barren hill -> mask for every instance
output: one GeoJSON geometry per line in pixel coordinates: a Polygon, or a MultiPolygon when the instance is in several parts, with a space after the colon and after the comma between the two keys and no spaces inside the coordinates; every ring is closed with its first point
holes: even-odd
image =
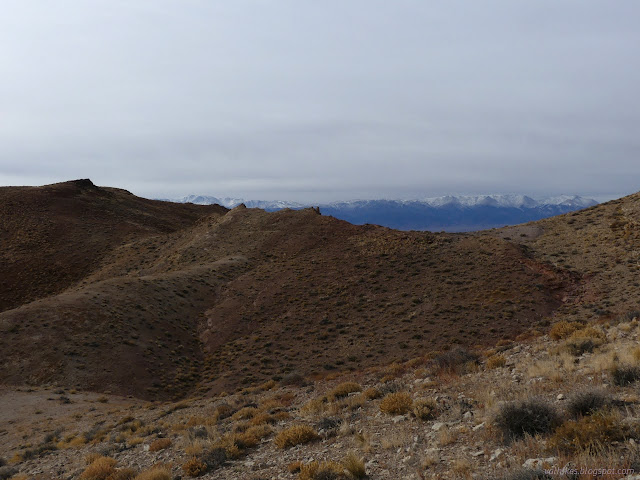
{"type": "Polygon", "coordinates": [[[314,377],[398,361],[459,345],[488,345],[549,323],[547,317],[580,292],[581,274],[550,262],[517,243],[488,234],[459,235],[396,231],[376,226],[356,226],[308,210],[270,213],[241,206],[227,212],[221,207],[201,207],[143,200],[120,190],[97,187],[85,180],[37,188],[10,188],[3,192],[3,259],[0,278],[6,279],[2,291],[6,307],[16,307],[0,314],[0,344],[6,360],[0,368],[0,382],[38,384],[48,382],[85,389],[156,398],[179,397],[196,392],[219,392],[293,374],[314,377]]]}

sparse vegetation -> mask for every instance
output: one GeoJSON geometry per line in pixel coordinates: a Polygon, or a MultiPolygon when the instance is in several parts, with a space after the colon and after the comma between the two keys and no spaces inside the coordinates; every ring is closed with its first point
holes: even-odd
{"type": "Polygon", "coordinates": [[[639,380],[640,380],[640,366],[630,365],[625,365],[615,364],[611,370],[611,374],[614,384],[618,386],[626,386],[639,380]]]}
{"type": "Polygon", "coordinates": [[[552,432],[559,422],[559,418],[554,408],[545,402],[539,399],[531,399],[519,402],[511,402],[503,405],[496,416],[494,422],[496,426],[506,440],[511,440],[523,437],[525,435],[547,434],[552,432]]]}
{"type": "Polygon", "coordinates": [[[612,403],[610,396],[601,390],[592,390],[590,391],[582,391],[574,395],[569,401],[567,407],[568,413],[573,417],[577,417],[590,415],[608,406],[612,403]]]}
{"type": "Polygon", "coordinates": [[[623,423],[619,414],[610,411],[608,412],[600,412],[574,420],[568,420],[558,427],[553,435],[549,440],[549,446],[565,453],[575,453],[582,450],[593,453],[604,450],[610,446],[612,442],[623,441],[634,436],[634,432],[630,428],[628,424],[623,423]]]}
{"type": "Polygon", "coordinates": [[[274,442],[278,448],[285,449],[297,445],[307,443],[317,439],[318,435],[315,429],[307,425],[303,425],[294,425],[283,430],[276,435],[274,442]]]}
{"type": "Polygon", "coordinates": [[[413,400],[410,394],[407,392],[402,391],[388,394],[381,400],[380,406],[380,410],[384,413],[396,415],[403,415],[409,412],[413,404],[413,400]]]}

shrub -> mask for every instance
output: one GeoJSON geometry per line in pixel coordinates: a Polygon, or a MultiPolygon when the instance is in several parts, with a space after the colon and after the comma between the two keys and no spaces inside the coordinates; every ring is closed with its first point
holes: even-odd
{"type": "Polygon", "coordinates": [[[328,395],[329,400],[334,400],[346,397],[351,393],[359,392],[363,389],[358,383],[352,382],[344,382],[335,387],[328,395]]]}
{"type": "Polygon", "coordinates": [[[19,472],[16,468],[8,466],[0,466],[0,480],[7,480],[11,478],[19,472]]]}
{"type": "Polygon", "coordinates": [[[616,364],[611,370],[611,373],[614,384],[618,386],[625,386],[635,382],[640,379],[640,367],[636,366],[626,365],[620,365],[616,364]]]}
{"type": "Polygon", "coordinates": [[[589,415],[610,405],[611,400],[603,391],[584,391],[577,394],[570,399],[568,403],[567,410],[571,416],[576,417],[589,415]]]}
{"type": "Polygon", "coordinates": [[[308,464],[302,464],[300,467],[299,480],[337,480],[346,478],[344,467],[336,462],[330,461],[319,462],[315,461],[308,464]]]}
{"type": "Polygon", "coordinates": [[[381,397],[382,393],[377,389],[373,387],[366,389],[363,393],[364,397],[368,400],[373,400],[381,397]]]}
{"type": "Polygon", "coordinates": [[[159,438],[151,443],[149,447],[149,452],[154,452],[162,450],[169,447],[172,443],[170,439],[168,438],[159,438]]]}
{"type": "Polygon", "coordinates": [[[502,355],[498,354],[494,354],[487,358],[486,364],[487,368],[492,369],[503,367],[506,365],[506,358],[502,355]]]}
{"type": "Polygon", "coordinates": [[[254,417],[258,411],[257,408],[253,407],[245,407],[234,413],[231,417],[234,421],[235,420],[249,419],[254,417]]]}
{"type": "Polygon", "coordinates": [[[277,447],[282,449],[291,447],[296,445],[310,442],[318,438],[318,434],[312,427],[305,425],[294,425],[278,433],[274,440],[277,447]]]}
{"type": "Polygon", "coordinates": [[[554,324],[551,328],[549,334],[550,337],[555,340],[558,340],[566,338],[579,328],[582,325],[576,322],[561,321],[554,324]]]}
{"type": "Polygon", "coordinates": [[[582,329],[577,330],[572,333],[566,342],[565,345],[569,352],[576,356],[580,356],[584,353],[590,353],[597,347],[604,343],[605,337],[603,333],[592,327],[587,327],[582,329]]]}
{"type": "Polygon", "coordinates": [[[197,477],[207,472],[208,468],[206,463],[196,457],[191,457],[187,462],[182,465],[182,469],[185,474],[190,477],[197,477]]]}
{"type": "Polygon", "coordinates": [[[542,401],[537,399],[532,399],[527,401],[507,403],[503,405],[497,414],[494,422],[496,426],[507,440],[511,440],[520,438],[526,435],[546,434],[551,432],[558,423],[558,417],[553,407],[542,401]]]}
{"type": "Polygon", "coordinates": [[[518,471],[513,472],[505,477],[505,480],[554,480],[554,477],[548,474],[542,469],[534,469],[536,470],[528,469],[516,470],[518,471]]]}
{"type": "Polygon", "coordinates": [[[452,373],[462,374],[466,371],[469,364],[477,364],[479,356],[461,347],[458,347],[438,355],[433,360],[433,364],[440,370],[452,373]]]}
{"type": "Polygon", "coordinates": [[[364,461],[354,453],[349,453],[341,462],[344,468],[352,477],[357,479],[366,477],[366,471],[364,461]]]}
{"type": "Polygon", "coordinates": [[[136,476],[136,470],[132,468],[124,468],[122,469],[117,469],[113,474],[108,477],[108,480],[133,480],[136,476]]]}
{"type": "Polygon", "coordinates": [[[171,471],[166,467],[161,465],[157,465],[150,468],[140,473],[134,480],[172,480],[171,471]]]}
{"type": "Polygon", "coordinates": [[[431,399],[426,399],[417,399],[413,404],[413,413],[415,417],[425,421],[434,419],[437,413],[437,404],[435,400],[431,399]]]}
{"type": "Polygon", "coordinates": [[[398,415],[406,414],[411,409],[413,402],[411,395],[407,392],[398,392],[394,393],[390,393],[383,398],[380,404],[380,410],[384,413],[398,415]]]}
{"type": "Polygon", "coordinates": [[[105,480],[115,472],[116,459],[107,457],[99,457],[92,462],[82,473],[79,478],[82,480],[105,480]]]}
{"type": "Polygon", "coordinates": [[[204,462],[209,470],[214,470],[222,466],[226,463],[227,457],[226,449],[222,447],[217,447],[210,449],[201,454],[200,460],[204,462]]]}
{"type": "Polygon", "coordinates": [[[610,411],[597,413],[574,420],[568,420],[558,427],[549,441],[549,446],[555,448],[564,453],[574,453],[578,451],[585,451],[592,453],[602,451],[608,447],[612,442],[623,441],[631,437],[631,430],[618,415],[610,411]]]}

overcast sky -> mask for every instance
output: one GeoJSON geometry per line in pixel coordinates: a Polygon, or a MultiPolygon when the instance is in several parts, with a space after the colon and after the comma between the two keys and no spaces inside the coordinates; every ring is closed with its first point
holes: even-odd
{"type": "Polygon", "coordinates": [[[175,197],[188,194],[316,201],[359,198],[415,198],[453,193],[495,193],[619,195],[640,190],[640,1],[535,0],[454,0],[447,2],[419,0],[224,0],[3,0],[0,18],[0,185],[33,185],[86,177],[101,185],[118,186],[147,197],[175,197]]]}

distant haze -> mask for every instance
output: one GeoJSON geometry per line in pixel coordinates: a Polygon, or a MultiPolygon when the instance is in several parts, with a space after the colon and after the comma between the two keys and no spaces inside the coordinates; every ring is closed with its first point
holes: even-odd
{"type": "Polygon", "coordinates": [[[4,0],[0,26],[0,185],[39,184],[89,177],[97,184],[122,187],[142,196],[171,198],[193,194],[307,202],[324,202],[357,198],[421,198],[450,194],[519,193],[539,195],[577,194],[603,200],[639,190],[640,166],[640,66],[640,3],[634,0],[610,2],[583,0],[519,2],[503,0],[437,2],[365,0],[311,2],[298,0],[209,2],[197,0],[112,0],[37,2],[4,0]]]}

